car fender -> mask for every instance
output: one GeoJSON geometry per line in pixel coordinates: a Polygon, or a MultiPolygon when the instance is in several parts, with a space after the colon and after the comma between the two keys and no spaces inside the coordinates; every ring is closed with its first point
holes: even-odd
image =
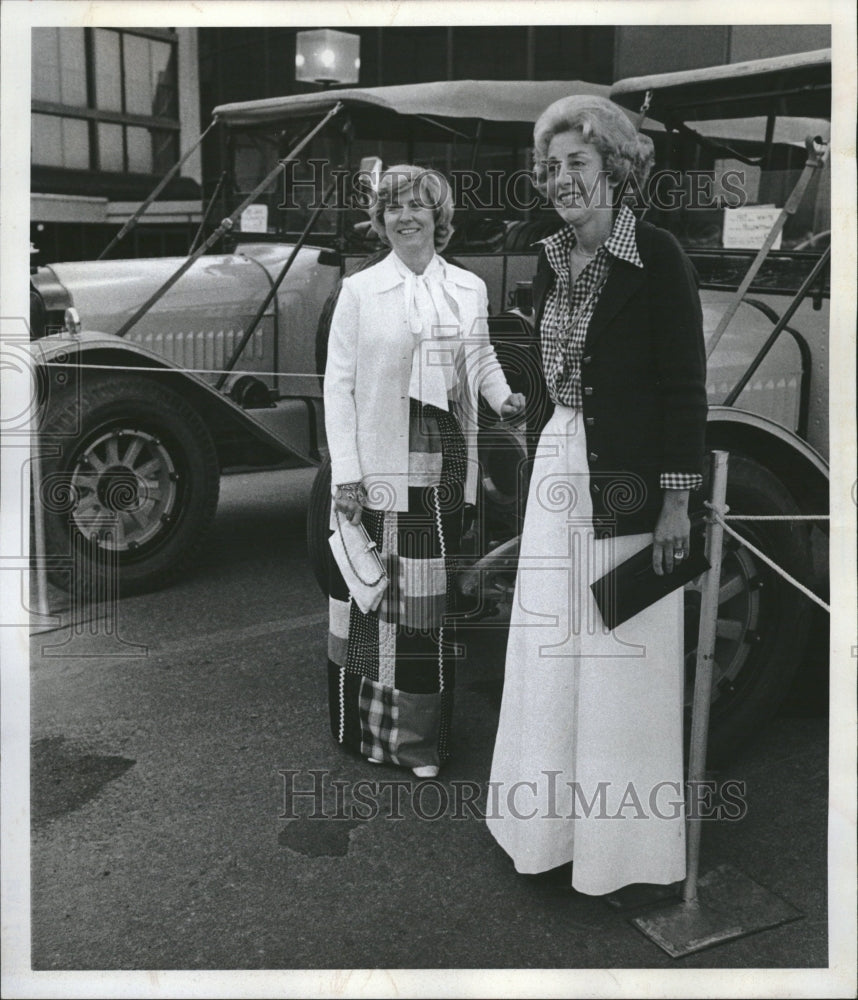
{"type": "Polygon", "coordinates": [[[775,474],[792,493],[804,513],[826,515],[828,510],[829,464],[820,453],[798,435],[769,418],[739,408],[716,405],[709,407],[707,422],[707,448],[731,451],[744,454],[755,459],[775,474]]]}
{"type": "Polygon", "coordinates": [[[288,459],[303,465],[318,465],[318,458],[301,450],[258,421],[233,400],[197,374],[172,366],[161,356],[141,345],[109,334],[88,330],[73,335],[66,333],[52,335],[30,343],[28,349],[36,369],[51,370],[51,375],[42,385],[42,397],[47,402],[50,393],[65,388],[69,380],[68,368],[78,372],[89,371],[95,373],[101,368],[107,371],[128,371],[155,377],[173,389],[178,389],[200,409],[212,429],[223,457],[227,437],[233,450],[240,449],[242,442],[262,449],[272,465],[288,459]]]}

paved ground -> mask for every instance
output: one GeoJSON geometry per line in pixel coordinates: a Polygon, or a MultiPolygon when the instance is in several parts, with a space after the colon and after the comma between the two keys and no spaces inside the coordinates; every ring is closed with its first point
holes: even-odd
{"type": "MultiPolygon", "coordinates": [[[[324,672],[326,604],[308,569],[302,526],[309,476],[273,473],[227,479],[214,535],[196,574],[168,590],[122,601],[115,635],[53,631],[35,641],[32,676],[33,801],[32,884],[33,964],[36,969],[547,968],[790,968],[826,966],[827,718],[819,705],[800,697],[720,776],[746,782],[748,809],[743,820],[704,825],[702,871],[728,862],[799,909],[800,920],[682,959],[672,960],[604,901],[572,892],[567,869],[534,877],[519,876],[476,817],[453,818],[454,802],[441,811],[437,788],[417,798],[409,773],[388,766],[374,769],[337,749],[329,736],[324,672]],[[380,816],[363,820],[354,805],[352,784],[359,780],[403,782],[401,819],[389,819],[388,797],[379,796],[380,816]],[[310,819],[311,798],[285,799],[283,771],[297,771],[296,786],[310,787],[312,770],[324,772],[325,790],[317,809],[330,818],[310,819]],[[438,820],[420,819],[420,813],[445,812],[438,820]],[[346,782],[338,804],[333,781],[346,782]]],[[[443,772],[444,788],[487,779],[502,683],[503,637],[472,630],[456,688],[455,761],[443,772]]]]}

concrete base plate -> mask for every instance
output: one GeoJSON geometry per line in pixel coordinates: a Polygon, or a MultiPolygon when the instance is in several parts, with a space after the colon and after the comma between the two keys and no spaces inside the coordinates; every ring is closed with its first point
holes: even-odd
{"type": "Polygon", "coordinates": [[[721,865],[699,880],[697,900],[691,904],[682,902],[662,909],[657,913],[640,916],[630,922],[671,956],[677,958],[762,930],[798,919],[803,915],[798,910],[729,865],[721,865]]]}

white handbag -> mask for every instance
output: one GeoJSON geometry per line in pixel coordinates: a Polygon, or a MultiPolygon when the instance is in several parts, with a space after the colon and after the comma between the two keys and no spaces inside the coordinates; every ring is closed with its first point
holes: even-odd
{"type": "Polygon", "coordinates": [[[337,529],[329,538],[330,547],[350,594],[364,614],[376,610],[388,585],[388,577],[375,543],[370,537],[362,524],[352,524],[349,520],[341,518],[339,511],[335,510],[337,529]]]}

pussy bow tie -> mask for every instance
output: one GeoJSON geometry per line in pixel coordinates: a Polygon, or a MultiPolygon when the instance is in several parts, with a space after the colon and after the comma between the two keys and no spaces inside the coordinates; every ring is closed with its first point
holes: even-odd
{"type": "Polygon", "coordinates": [[[435,275],[417,274],[407,268],[404,291],[408,326],[415,341],[409,390],[409,396],[444,410],[448,410],[448,395],[456,381],[455,356],[460,330],[460,322],[457,310],[454,283],[435,275]]]}

